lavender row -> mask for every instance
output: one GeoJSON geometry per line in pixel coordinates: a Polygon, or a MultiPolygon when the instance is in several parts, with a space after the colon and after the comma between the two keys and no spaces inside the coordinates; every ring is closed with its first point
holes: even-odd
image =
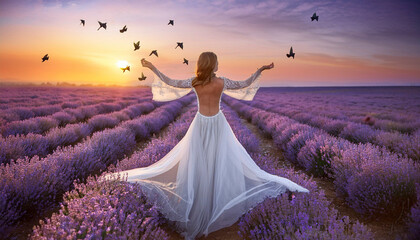
{"type": "Polygon", "coordinates": [[[400,202],[409,199],[411,206],[415,201],[416,194],[415,183],[420,182],[420,166],[410,159],[404,158],[371,144],[354,144],[342,139],[333,137],[320,130],[311,127],[282,116],[253,107],[236,100],[223,98],[227,103],[243,116],[257,125],[265,132],[270,134],[278,148],[284,151],[287,159],[303,167],[314,175],[332,178],[338,194],[342,196],[355,211],[366,216],[371,216],[381,214],[391,214],[402,211],[400,202]]]}
{"type": "MultiPolygon", "coordinates": [[[[161,224],[167,224],[166,220],[161,215],[142,192],[140,185],[130,184],[124,181],[100,181],[90,176],[85,184],[75,184],[75,189],[66,193],[60,211],[44,221],[40,221],[40,226],[34,226],[31,238],[35,239],[44,238],[48,239],[52,238],[56,239],[77,238],[78,236],[86,238],[99,238],[114,239],[118,238],[149,239],[168,239],[169,235],[161,228],[161,224]]],[[[124,170],[147,166],[159,160],[171,150],[184,136],[195,114],[196,105],[193,101],[186,109],[186,113],[182,114],[175,122],[171,123],[165,135],[159,138],[153,137],[144,149],[134,152],[131,156],[118,161],[115,167],[112,163],[105,174],[117,170],[124,170]]]]}
{"type": "Polygon", "coordinates": [[[415,239],[419,237],[420,235],[420,184],[416,184],[417,192],[417,203],[412,207],[410,212],[409,217],[406,222],[407,222],[408,228],[407,237],[411,239],[415,239]]]}
{"type": "Polygon", "coordinates": [[[62,111],[65,109],[73,109],[84,106],[87,106],[100,103],[112,103],[120,99],[107,98],[105,99],[89,99],[89,101],[86,101],[86,97],[84,100],[80,99],[68,99],[65,101],[61,101],[51,100],[39,106],[34,106],[34,104],[31,100],[30,106],[20,106],[16,107],[12,104],[8,104],[6,109],[0,112],[1,125],[15,121],[24,120],[36,117],[46,116],[51,115],[57,112],[62,111]]]}
{"type": "Polygon", "coordinates": [[[324,130],[334,136],[344,138],[354,143],[372,143],[379,146],[384,146],[389,150],[393,152],[402,154],[414,160],[420,160],[420,129],[410,135],[397,132],[390,132],[374,129],[365,124],[357,123],[341,120],[337,120],[321,116],[314,116],[313,114],[306,112],[296,112],[298,111],[291,112],[275,105],[269,104],[262,102],[254,102],[249,105],[255,107],[268,111],[287,116],[301,122],[324,130]]]}
{"type": "Polygon", "coordinates": [[[129,106],[133,104],[148,101],[152,101],[148,98],[141,98],[136,101],[120,101],[116,103],[101,103],[93,105],[88,106],[84,106],[74,109],[67,109],[55,113],[50,116],[38,117],[31,118],[24,120],[11,122],[1,127],[1,133],[3,137],[12,136],[23,134],[25,135],[31,133],[42,134],[53,128],[65,125],[71,123],[75,123],[88,120],[90,118],[96,115],[118,111],[129,106]]]}
{"type": "Polygon", "coordinates": [[[75,189],[70,192],[66,192],[59,213],[53,213],[51,217],[40,221],[40,226],[34,226],[33,231],[29,239],[139,239],[143,240],[152,239],[170,240],[170,236],[162,226],[165,223],[156,208],[148,201],[140,186],[116,181],[109,183],[101,182],[90,176],[85,184],[75,183],[75,189]]]}
{"type": "Polygon", "coordinates": [[[96,103],[87,104],[79,99],[73,99],[67,101],[63,103],[57,103],[57,101],[49,101],[49,102],[39,106],[33,106],[21,107],[23,106],[16,107],[11,104],[8,104],[7,108],[0,112],[0,117],[2,125],[15,121],[24,120],[36,117],[47,116],[63,110],[68,108],[73,109],[80,107],[85,106],[101,103],[112,103],[116,101],[113,99],[99,99],[94,102],[96,103]]]}
{"type": "Polygon", "coordinates": [[[19,88],[11,87],[2,87],[0,90],[0,109],[7,109],[11,106],[16,107],[35,107],[45,105],[50,105],[59,104],[67,102],[73,102],[81,100],[83,104],[95,104],[101,102],[118,99],[126,100],[130,99],[125,96],[141,95],[144,92],[150,96],[151,96],[150,89],[146,88],[132,88],[134,87],[126,88],[127,87],[121,88],[118,87],[112,88],[107,87],[103,88],[98,87],[96,88],[66,88],[54,87],[50,88],[30,87],[23,87],[19,88]]]}
{"type": "Polygon", "coordinates": [[[315,89],[309,89],[300,91],[294,90],[290,92],[274,88],[267,89],[262,89],[262,92],[256,96],[256,101],[263,101],[268,104],[275,105],[289,114],[305,115],[305,113],[317,116],[326,116],[337,120],[341,120],[372,124],[373,127],[387,131],[399,131],[403,133],[409,133],[413,132],[420,127],[420,110],[416,104],[420,98],[418,97],[419,89],[415,90],[411,93],[408,89],[396,91],[394,90],[387,92],[375,91],[371,91],[363,93],[358,88],[356,92],[342,89],[328,89],[319,92],[315,89]],[[367,116],[370,116],[369,120],[365,121],[367,116]]]}
{"type": "MultiPolygon", "coordinates": [[[[90,101],[86,102],[83,100],[87,97],[83,96],[75,97],[66,97],[62,96],[58,97],[49,97],[51,98],[45,97],[41,99],[36,96],[33,96],[37,98],[20,96],[19,98],[14,99],[0,98],[0,113],[3,113],[14,108],[34,108],[47,105],[58,105],[62,108],[66,108],[70,107],[83,105],[88,104],[93,100],[93,104],[98,103],[104,101],[104,99],[98,97],[96,98],[91,96],[90,101]]],[[[24,119],[19,119],[21,115],[16,115],[17,119],[15,120],[22,120],[24,119]]],[[[107,101],[113,100],[115,99],[109,99],[107,101]]],[[[25,115],[22,116],[25,117],[25,115]]]]}
{"type": "Polygon", "coordinates": [[[274,88],[268,88],[269,92],[264,92],[264,95],[269,95],[274,96],[275,101],[283,103],[293,103],[296,107],[300,107],[299,111],[312,109],[324,112],[327,116],[332,115],[345,118],[349,118],[352,116],[362,116],[370,115],[379,119],[384,119],[401,123],[406,123],[419,122],[420,110],[418,103],[420,99],[420,88],[399,88],[393,87],[386,90],[379,88],[362,89],[358,88],[331,88],[326,91],[310,91],[313,89],[308,89],[300,94],[293,93],[289,94],[285,94],[286,98],[278,98],[279,92],[274,88]]]}
{"type": "Polygon", "coordinates": [[[179,114],[183,106],[192,101],[194,96],[189,95],[158,108],[151,113],[123,123],[115,128],[96,133],[79,144],[60,149],[43,159],[36,156],[31,159],[18,159],[16,163],[0,166],[0,232],[4,232],[9,228],[13,228],[14,224],[25,217],[40,214],[54,206],[60,201],[64,193],[73,188],[73,179],[85,179],[90,175],[102,172],[107,166],[132,153],[136,147],[136,140],[147,139],[151,134],[159,131],[179,114]]]}
{"type": "Polygon", "coordinates": [[[319,190],[315,182],[309,179],[303,174],[298,174],[290,169],[277,169],[272,167],[277,164],[278,158],[270,156],[263,156],[260,154],[250,154],[256,163],[265,171],[288,179],[308,189],[310,194],[283,194],[274,198],[267,198],[261,203],[252,208],[244,215],[239,219],[239,229],[238,233],[242,239],[278,239],[280,235],[282,239],[374,239],[373,233],[364,225],[356,221],[351,221],[348,216],[341,216],[336,209],[330,207],[331,203],[326,197],[323,190],[319,190]]]}
{"type": "Polygon", "coordinates": [[[306,121],[309,117],[314,118],[321,118],[316,121],[322,121],[325,119],[346,125],[348,122],[362,124],[373,129],[383,130],[387,132],[397,132],[410,134],[416,131],[420,126],[420,121],[412,118],[408,119],[394,119],[392,120],[380,118],[381,116],[371,111],[374,111],[368,107],[370,111],[367,113],[362,113],[362,106],[359,106],[360,109],[356,110],[350,110],[346,108],[340,110],[337,105],[333,108],[332,106],[326,107],[324,103],[315,104],[308,102],[301,103],[289,102],[286,104],[282,104],[272,100],[280,97],[271,97],[271,101],[269,96],[263,96],[252,104],[260,104],[273,106],[274,101],[275,103],[275,107],[277,111],[281,111],[286,116],[303,121],[306,121]]]}
{"type": "Polygon", "coordinates": [[[50,104],[46,106],[26,107],[14,107],[9,105],[6,110],[0,112],[0,117],[3,121],[2,120],[2,125],[9,122],[23,120],[35,117],[51,115],[57,112],[67,108],[74,108],[82,106],[81,102],[81,101],[61,104],[50,104]]]}
{"type": "Polygon", "coordinates": [[[139,91],[127,91],[127,93],[121,93],[107,89],[106,91],[101,90],[98,94],[90,89],[88,92],[82,89],[72,90],[73,92],[69,90],[60,91],[60,89],[54,89],[49,91],[49,96],[43,96],[43,101],[36,101],[39,99],[37,95],[31,92],[26,93],[30,96],[25,98],[25,93],[18,92],[17,100],[25,102],[25,106],[21,103],[17,104],[7,101],[7,96],[2,96],[0,100],[5,103],[1,104],[0,109],[5,109],[0,111],[0,126],[10,122],[27,119],[40,116],[47,116],[68,108],[74,108],[101,103],[110,103],[128,100],[135,101],[138,99],[127,98],[126,95],[140,96],[143,98],[151,98],[150,90],[142,89],[139,91]],[[98,95],[105,92],[108,95],[98,95]]]}
{"type": "MultiPolygon", "coordinates": [[[[314,116],[329,119],[336,121],[359,123],[371,128],[383,130],[389,132],[398,132],[410,134],[416,131],[420,126],[420,120],[415,116],[420,116],[420,113],[411,115],[406,112],[402,112],[391,119],[383,119],[380,114],[376,113],[368,106],[360,106],[362,102],[357,102],[357,109],[353,110],[348,109],[346,105],[342,106],[336,103],[332,106],[328,106],[328,101],[324,100],[315,103],[307,100],[303,102],[298,102],[294,101],[293,97],[287,101],[279,96],[271,96],[268,94],[259,97],[252,104],[273,106],[284,114],[290,117],[302,118],[302,120],[307,119],[308,116],[314,116]],[[369,112],[364,113],[365,109],[369,109],[369,112]]],[[[397,110],[387,105],[387,112],[397,110]]]]}
{"type": "Polygon", "coordinates": [[[64,127],[60,128],[53,128],[44,135],[40,134],[29,133],[28,135],[9,136],[6,138],[0,138],[0,164],[4,163],[6,164],[19,158],[28,157],[32,157],[36,155],[40,157],[44,157],[52,152],[59,146],[64,147],[78,142],[95,132],[103,130],[107,128],[112,128],[125,121],[136,118],[143,114],[148,113],[157,107],[157,102],[151,101],[153,102],[148,102],[132,105],[122,110],[106,114],[100,114],[94,116],[84,123],[68,124],[64,127]]]}
{"type": "Polygon", "coordinates": [[[44,113],[52,110],[45,109],[45,106],[55,107],[59,107],[60,110],[67,108],[74,108],[79,107],[85,105],[90,105],[99,103],[104,102],[110,103],[121,99],[115,96],[111,97],[93,97],[81,96],[79,97],[73,97],[65,98],[61,97],[60,99],[56,98],[39,100],[27,99],[24,98],[18,99],[24,101],[17,103],[6,103],[0,104],[0,119],[3,119],[7,122],[15,121],[20,120],[24,120],[32,117],[48,115],[48,113],[44,113]]]}
{"type": "MultiPolygon", "coordinates": [[[[362,124],[367,127],[374,129],[382,130],[388,132],[396,132],[409,135],[411,134],[420,128],[420,121],[417,119],[394,119],[392,120],[380,118],[381,116],[373,112],[362,113],[345,109],[340,110],[338,109],[316,109],[313,105],[305,106],[298,105],[297,103],[292,103],[287,106],[277,104],[276,103],[276,108],[281,110],[284,114],[290,117],[294,116],[297,118],[306,119],[309,115],[315,117],[323,119],[324,118],[339,122],[345,123],[349,122],[358,124],[362,124]]],[[[267,101],[265,103],[269,104],[273,102],[267,101]]],[[[263,100],[258,102],[264,104],[263,100]]]]}

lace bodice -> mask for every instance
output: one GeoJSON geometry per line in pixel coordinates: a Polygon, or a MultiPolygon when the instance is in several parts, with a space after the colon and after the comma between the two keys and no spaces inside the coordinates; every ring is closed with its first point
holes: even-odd
{"type": "MultiPolygon", "coordinates": [[[[155,69],[156,77],[151,85],[153,97],[153,100],[158,101],[167,101],[174,100],[186,95],[190,92],[192,87],[197,96],[196,90],[192,86],[192,80],[196,77],[192,77],[185,80],[178,80],[172,79],[163,74],[159,70],[155,69]]],[[[224,80],[224,85],[222,93],[219,100],[219,110],[220,106],[221,98],[224,93],[232,97],[240,100],[244,100],[251,101],[254,97],[256,93],[259,88],[259,79],[261,76],[261,71],[258,70],[247,79],[243,81],[237,81],[231,80],[225,77],[219,77],[224,80]]],[[[197,97],[197,101],[199,101],[198,96],[197,97]]]]}

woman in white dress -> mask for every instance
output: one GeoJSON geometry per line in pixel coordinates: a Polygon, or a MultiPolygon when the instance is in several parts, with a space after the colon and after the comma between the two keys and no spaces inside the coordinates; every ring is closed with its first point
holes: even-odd
{"type": "Polygon", "coordinates": [[[214,72],[218,69],[217,56],[211,52],[202,52],[197,62],[196,76],[185,80],[174,80],[161,73],[153,64],[143,59],[141,61],[143,66],[151,69],[157,76],[151,86],[154,100],[161,101],[167,101],[179,98],[190,92],[192,87],[196,94],[198,110],[186,134],[176,146],[165,156],[157,162],[147,167],[134,169],[108,174],[105,178],[119,174],[127,177],[128,182],[141,184],[147,197],[156,202],[156,206],[165,217],[176,223],[185,239],[192,239],[232,225],[245,213],[267,197],[274,197],[287,191],[296,192],[309,192],[307,189],[285,178],[270,174],[260,169],[237,139],[220,108],[221,95],[224,93],[237,99],[252,100],[259,86],[258,81],[262,71],[273,68],[274,64],[262,66],[251,77],[244,81],[234,81],[224,77],[217,77],[214,72]]]}

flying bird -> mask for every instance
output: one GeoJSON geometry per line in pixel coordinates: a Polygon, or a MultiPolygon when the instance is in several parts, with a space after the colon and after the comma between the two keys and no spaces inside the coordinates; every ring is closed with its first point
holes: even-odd
{"type": "Polygon", "coordinates": [[[119,69],[123,70],[123,74],[126,70],[130,71],[130,66],[126,66],[125,68],[121,68],[119,69]]]}
{"type": "Polygon", "coordinates": [[[172,25],[173,27],[174,23],[174,20],[169,20],[169,21],[168,25],[172,25]]]}
{"type": "Polygon", "coordinates": [[[107,25],[106,24],[108,23],[103,23],[99,21],[98,20],[99,25],[100,25],[98,29],[97,29],[98,31],[101,27],[105,29],[106,29],[107,25]]]}
{"type": "Polygon", "coordinates": [[[144,76],[143,71],[142,74],[141,79],[139,76],[138,80],[141,81],[145,80],[147,78],[148,77],[144,76]]]}
{"type": "Polygon", "coordinates": [[[128,30],[127,29],[126,25],[121,29],[119,30],[121,34],[122,33],[124,32],[128,30]]]}
{"type": "Polygon", "coordinates": [[[134,42],[133,45],[134,43],[134,51],[138,50],[140,47],[140,41],[136,42],[138,43],[134,42]]]}
{"type": "Polygon", "coordinates": [[[158,58],[158,55],[157,50],[153,50],[149,55],[150,56],[153,54],[157,56],[158,58]]]}
{"type": "Polygon", "coordinates": [[[49,58],[48,54],[47,53],[42,59],[42,63],[43,62],[50,59],[49,58]]]}
{"type": "Polygon", "coordinates": [[[184,64],[188,65],[188,60],[184,58],[184,60],[183,64],[186,63],[184,64]]]}
{"type": "Polygon", "coordinates": [[[176,45],[175,49],[178,47],[181,47],[179,48],[183,49],[183,42],[177,42],[177,46],[176,45]]]}
{"type": "Polygon", "coordinates": [[[316,12],[312,15],[311,20],[311,21],[315,21],[314,20],[318,21],[319,16],[316,15],[316,12]]]}
{"type": "Polygon", "coordinates": [[[291,46],[290,51],[290,53],[285,55],[289,58],[292,57],[293,57],[294,60],[295,52],[294,54],[293,49],[291,46]]]}
{"type": "Polygon", "coordinates": [[[81,19],[80,20],[82,25],[85,26],[85,20],[81,19]]]}

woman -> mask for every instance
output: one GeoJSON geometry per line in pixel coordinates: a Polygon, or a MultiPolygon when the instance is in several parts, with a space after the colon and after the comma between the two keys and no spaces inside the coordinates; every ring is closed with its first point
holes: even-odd
{"type": "Polygon", "coordinates": [[[148,167],[133,169],[112,174],[128,174],[127,181],[140,183],[148,197],[156,201],[158,209],[170,220],[175,221],[185,239],[192,239],[234,224],[238,218],[267,197],[274,197],[286,191],[310,192],[307,189],[285,178],[269,174],[258,167],[235,136],[220,108],[221,96],[223,92],[238,99],[252,100],[258,88],[257,81],[263,71],[274,67],[273,63],[261,67],[249,78],[244,81],[235,81],[214,75],[218,68],[217,56],[211,52],[203,52],[199,57],[197,64],[196,76],[185,80],[173,80],[162,73],[151,63],[142,58],[141,62],[143,66],[151,69],[158,77],[152,85],[153,100],[164,101],[176,99],[187,94],[192,89],[196,92],[198,110],[185,136],[169,153],[160,160],[148,167]]]}

